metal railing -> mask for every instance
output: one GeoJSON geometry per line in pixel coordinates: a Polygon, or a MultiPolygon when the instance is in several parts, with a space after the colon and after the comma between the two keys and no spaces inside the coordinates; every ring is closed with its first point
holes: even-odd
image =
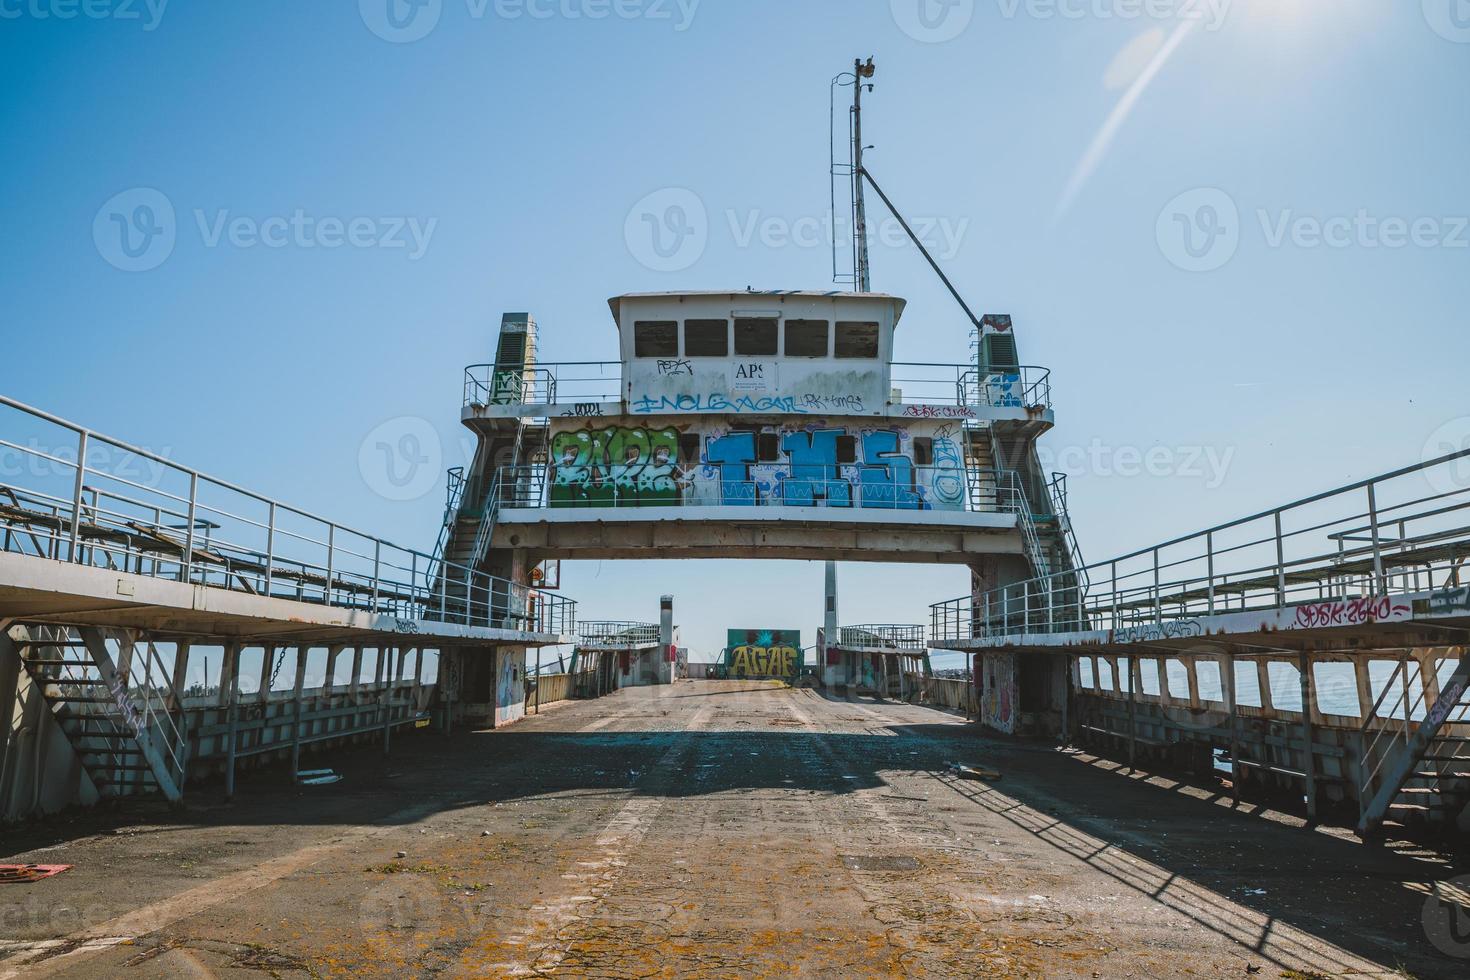
{"type": "MultiPolygon", "coordinates": [[[[1371,799],[1379,789],[1385,776],[1385,767],[1408,746],[1419,725],[1428,716],[1430,685],[1434,685],[1436,698],[1453,697],[1441,716],[1444,725],[1462,725],[1470,720],[1470,708],[1463,703],[1463,690],[1447,693],[1440,689],[1439,678],[1425,676],[1424,665],[1414,659],[1405,658],[1396,662],[1393,670],[1384,681],[1372,707],[1365,711],[1359,729],[1363,747],[1359,759],[1359,785],[1364,800],[1371,799]]],[[[1470,765],[1470,755],[1460,755],[1470,750],[1457,740],[1450,743],[1460,760],[1470,765]]]]}
{"type": "Polygon", "coordinates": [[[653,464],[579,466],[574,480],[559,480],[555,464],[544,466],[501,467],[494,481],[499,507],[513,509],[559,508],[753,507],[781,507],[916,511],[930,508],[937,498],[952,510],[979,513],[1010,513],[1031,518],[1018,475],[1012,471],[982,470],[959,467],[910,467],[910,477],[848,479],[840,472],[857,466],[838,466],[832,479],[813,478],[814,466],[802,466],[799,478],[781,477],[766,481],[725,479],[713,476],[696,481],[685,475],[649,472],[653,464]]]}
{"type": "MultiPolygon", "coordinates": [[[[1393,592],[1416,592],[1460,583],[1460,568],[1470,557],[1470,449],[1323,493],[1102,562],[1020,582],[982,594],[932,605],[931,636],[935,641],[1155,625],[1201,615],[1386,596],[1393,592]]],[[[1362,603],[1320,613],[1348,619],[1376,617],[1377,604],[1362,603]]]]}
{"type": "Polygon", "coordinates": [[[952,405],[973,408],[998,407],[1033,408],[1051,406],[1050,370],[1039,366],[1022,366],[1006,371],[980,372],[975,364],[954,364],[919,362],[892,362],[891,367],[891,386],[902,394],[897,403],[952,405]]]}
{"type": "Polygon", "coordinates": [[[256,595],[389,615],[397,618],[563,634],[575,628],[575,602],[454,564],[444,564],[437,588],[423,579],[436,558],[320,517],[4,397],[0,395],[0,447],[10,464],[0,476],[0,547],[5,551],[256,595]]]}
{"type": "Polygon", "coordinates": [[[622,363],[617,361],[589,361],[541,364],[531,368],[500,368],[492,364],[469,365],[464,372],[464,406],[574,403],[616,402],[622,399],[622,363]]]}
{"type": "Polygon", "coordinates": [[[922,625],[900,624],[868,624],[864,625],[840,627],[838,633],[838,646],[850,648],[868,648],[922,650],[925,646],[925,630],[922,625]]]}
{"type": "MultiPolygon", "coordinates": [[[[529,368],[500,368],[492,364],[469,365],[464,371],[463,405],[477,407],[500,405],[591,403],[614,403],[622,401],[623,362],[617,361],[543,363],[529,368]]],[[[902,397],[896,404],[924,404],[974,408],[1035,408],[1051,406],[1050,369],[1036,366],[1020,366],[1011,370],[981,373],[975,365],[919,362],[892,362],[891,387],[899,390],[902,397]]]]}
{"type": "Polygon", "coordinates": [[[578,646],[606,648],[611,647],[635,648],[658,644],[660,640],[660,624],[608,621],[580,622],[577,628],[578,646]]]}
{"type": "Polygon", "coordinates": [[[431,565],[425,570],[424,580],[432,587],[437,580],[440,566],[446,555],[457,521],[466,483],[463,467],[454,467],[446,471],[446,506],[438,537],[431,558],[431,565]]]}

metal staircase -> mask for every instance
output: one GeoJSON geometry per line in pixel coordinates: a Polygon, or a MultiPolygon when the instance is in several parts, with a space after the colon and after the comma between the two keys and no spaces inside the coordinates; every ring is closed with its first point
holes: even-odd
{"type": "Polygon", "coordinates": [[[436,550],[437,560],[430,570],[428,582],[436,603],[448,614],[459,612],[483,613],[496,597],[476,594],[472,596],[463,575],[468,570],[481,570],[489,555],[492,538],[505,499],[523,492],[518,483],[528,478],[528,467],[521,462],[545,462],[547,426],[543,420],[517,419],[514,439],[510,445],[509,465],[495,466],[492,441],[482,437],[473,468],[474,477],[465,478],[462,471],[451,471],[444,523],[436,550]],[[480,490],[488,480],[488,490],[480,490]]]}
{"type": "Polygon", "coordinates": [[[1452,824],[1470,803],[1470,689],[1470,648],[1459,648],[1460,659],[1452,673],[1442,682],[1431,706],[1425,707],[1431,695],[1414,661],[1400,661],[1371,710],[1366,712],[1360,732],[1363,748],[1360,758],[1362,797],[1358,833],[1365,836],[1377,833],[1388,818],[1404,824],[1446,822],[1452,824]],[[1388,708],[1383,707],[1393,693],[1397,695],[1388,708]]]}
{"type": "Polygon", "coordinates": [[[16,641],[24,668],[46,702],[94,786],[104,799],[155,790],[171,803],[180,800],[187,757],[187,744],[173,690],[172,665],[165,665],[151,642],[138,644],[125,632],[87,628],[31,627],[28,638],[16,641]]]}

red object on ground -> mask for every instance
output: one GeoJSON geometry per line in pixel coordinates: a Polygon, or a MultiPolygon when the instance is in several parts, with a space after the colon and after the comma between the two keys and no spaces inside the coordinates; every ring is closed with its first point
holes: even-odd
{"type": "Polygon", "coordinates": [[[73,867],[71,865],[9,864],[0,864],[0,883],[30,883],[54,876],[73,867]]]}

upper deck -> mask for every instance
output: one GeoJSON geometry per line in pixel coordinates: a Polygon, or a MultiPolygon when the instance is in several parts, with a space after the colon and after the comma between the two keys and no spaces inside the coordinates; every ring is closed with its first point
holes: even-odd
{"type": "Polygon", "coordinates": [[[697,415],[803,415],[953,420],[958,419],[1052,422],[1049,371],[1024,365],[984,371],[977,363],[895,363],[892,359],[894,334],[906,305],[904,299],[876,293],[747,291],[628,294],[608,301],[618,332],[618,360],[537,364],[532,354],[465,369],[463,419],[697,415]]]}

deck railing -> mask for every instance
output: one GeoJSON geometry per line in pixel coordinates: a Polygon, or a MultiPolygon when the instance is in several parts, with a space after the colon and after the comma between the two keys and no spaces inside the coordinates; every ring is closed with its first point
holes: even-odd
{"type": "Polygon", "coordinates": [[[847,648],[863,648],[901,650],[922,650],[925,645],[925,629],[922,625],[902,624],[869,624],[865,625],[839,627],[838,645],[847,648]]]}
{"type": "Polygon", "coordinates": [[[578,472],[574,482],[560,481],[554,464],[500,468],[495,483],[499,507],[506,509],[566,508],[749,507],[831,508],[871,510],[919,511],[931,506],[936,495],[952,500],[956,511],[1023,514],[1028,506],[1017,474],[1012,471],[982,470],[957,466],[914,466],[905,478],[850,480],[841,475],[842,466],[828,479],[813,477],[814,466],[802,466],[802,476],[769,481],[713,479],[696,483],[674,474],[645,478],[640,467],[603,466],[595,474],[578,472]]]}
{"type": "MultiPolygon", "coordinates": [[[[953,406],[955,418],[970,417],[961,409],[1006,408],[1046,408],[1051,406],[1050,369],[1027,366],[981,373],[974,364],[894,362],[891,366],[890,387],[898,392],[893,405],[953,406]]],[[[623,363],[616,361],[543,363],[529,368],[504,368],[491,364],[475,364],[464,369],[463,404],[467,407],[566,404],[606,404],[622,402],[623,363]]]]}
{"type": "Polygon", "coordinates": [[[1303,614],[1357,620],[1378,617],[1387,595],[1461,585],[1461,567],[1470,557],[1470,450],[1463,450],[1097,563],[931,606],[931,639],[939,642],[984,637],[1157,626],[1202,615],[1349,599],[1340,609],[1308,607],[1303,614]]]}
{"type": "Polygon", "coordinates": [[[580,622],[577,629],[578,645],[586,647],[616,647],[635,648],[658,644],[660,639],[660,626],[655,623],[618,622],[613,621],[580,622]]]}
{"type": "Polygon", "coordinates": [[[397,618],[563,634],[575,629],[575,602],[454,564],[444,564],[437,588],[423,578],[435,556],[401,546],[176,463],[165,457],[111,438],[0,395],[0,448],[6,463],[0,471],[0,550],[256,595],[389,615],[397,618]]]}

